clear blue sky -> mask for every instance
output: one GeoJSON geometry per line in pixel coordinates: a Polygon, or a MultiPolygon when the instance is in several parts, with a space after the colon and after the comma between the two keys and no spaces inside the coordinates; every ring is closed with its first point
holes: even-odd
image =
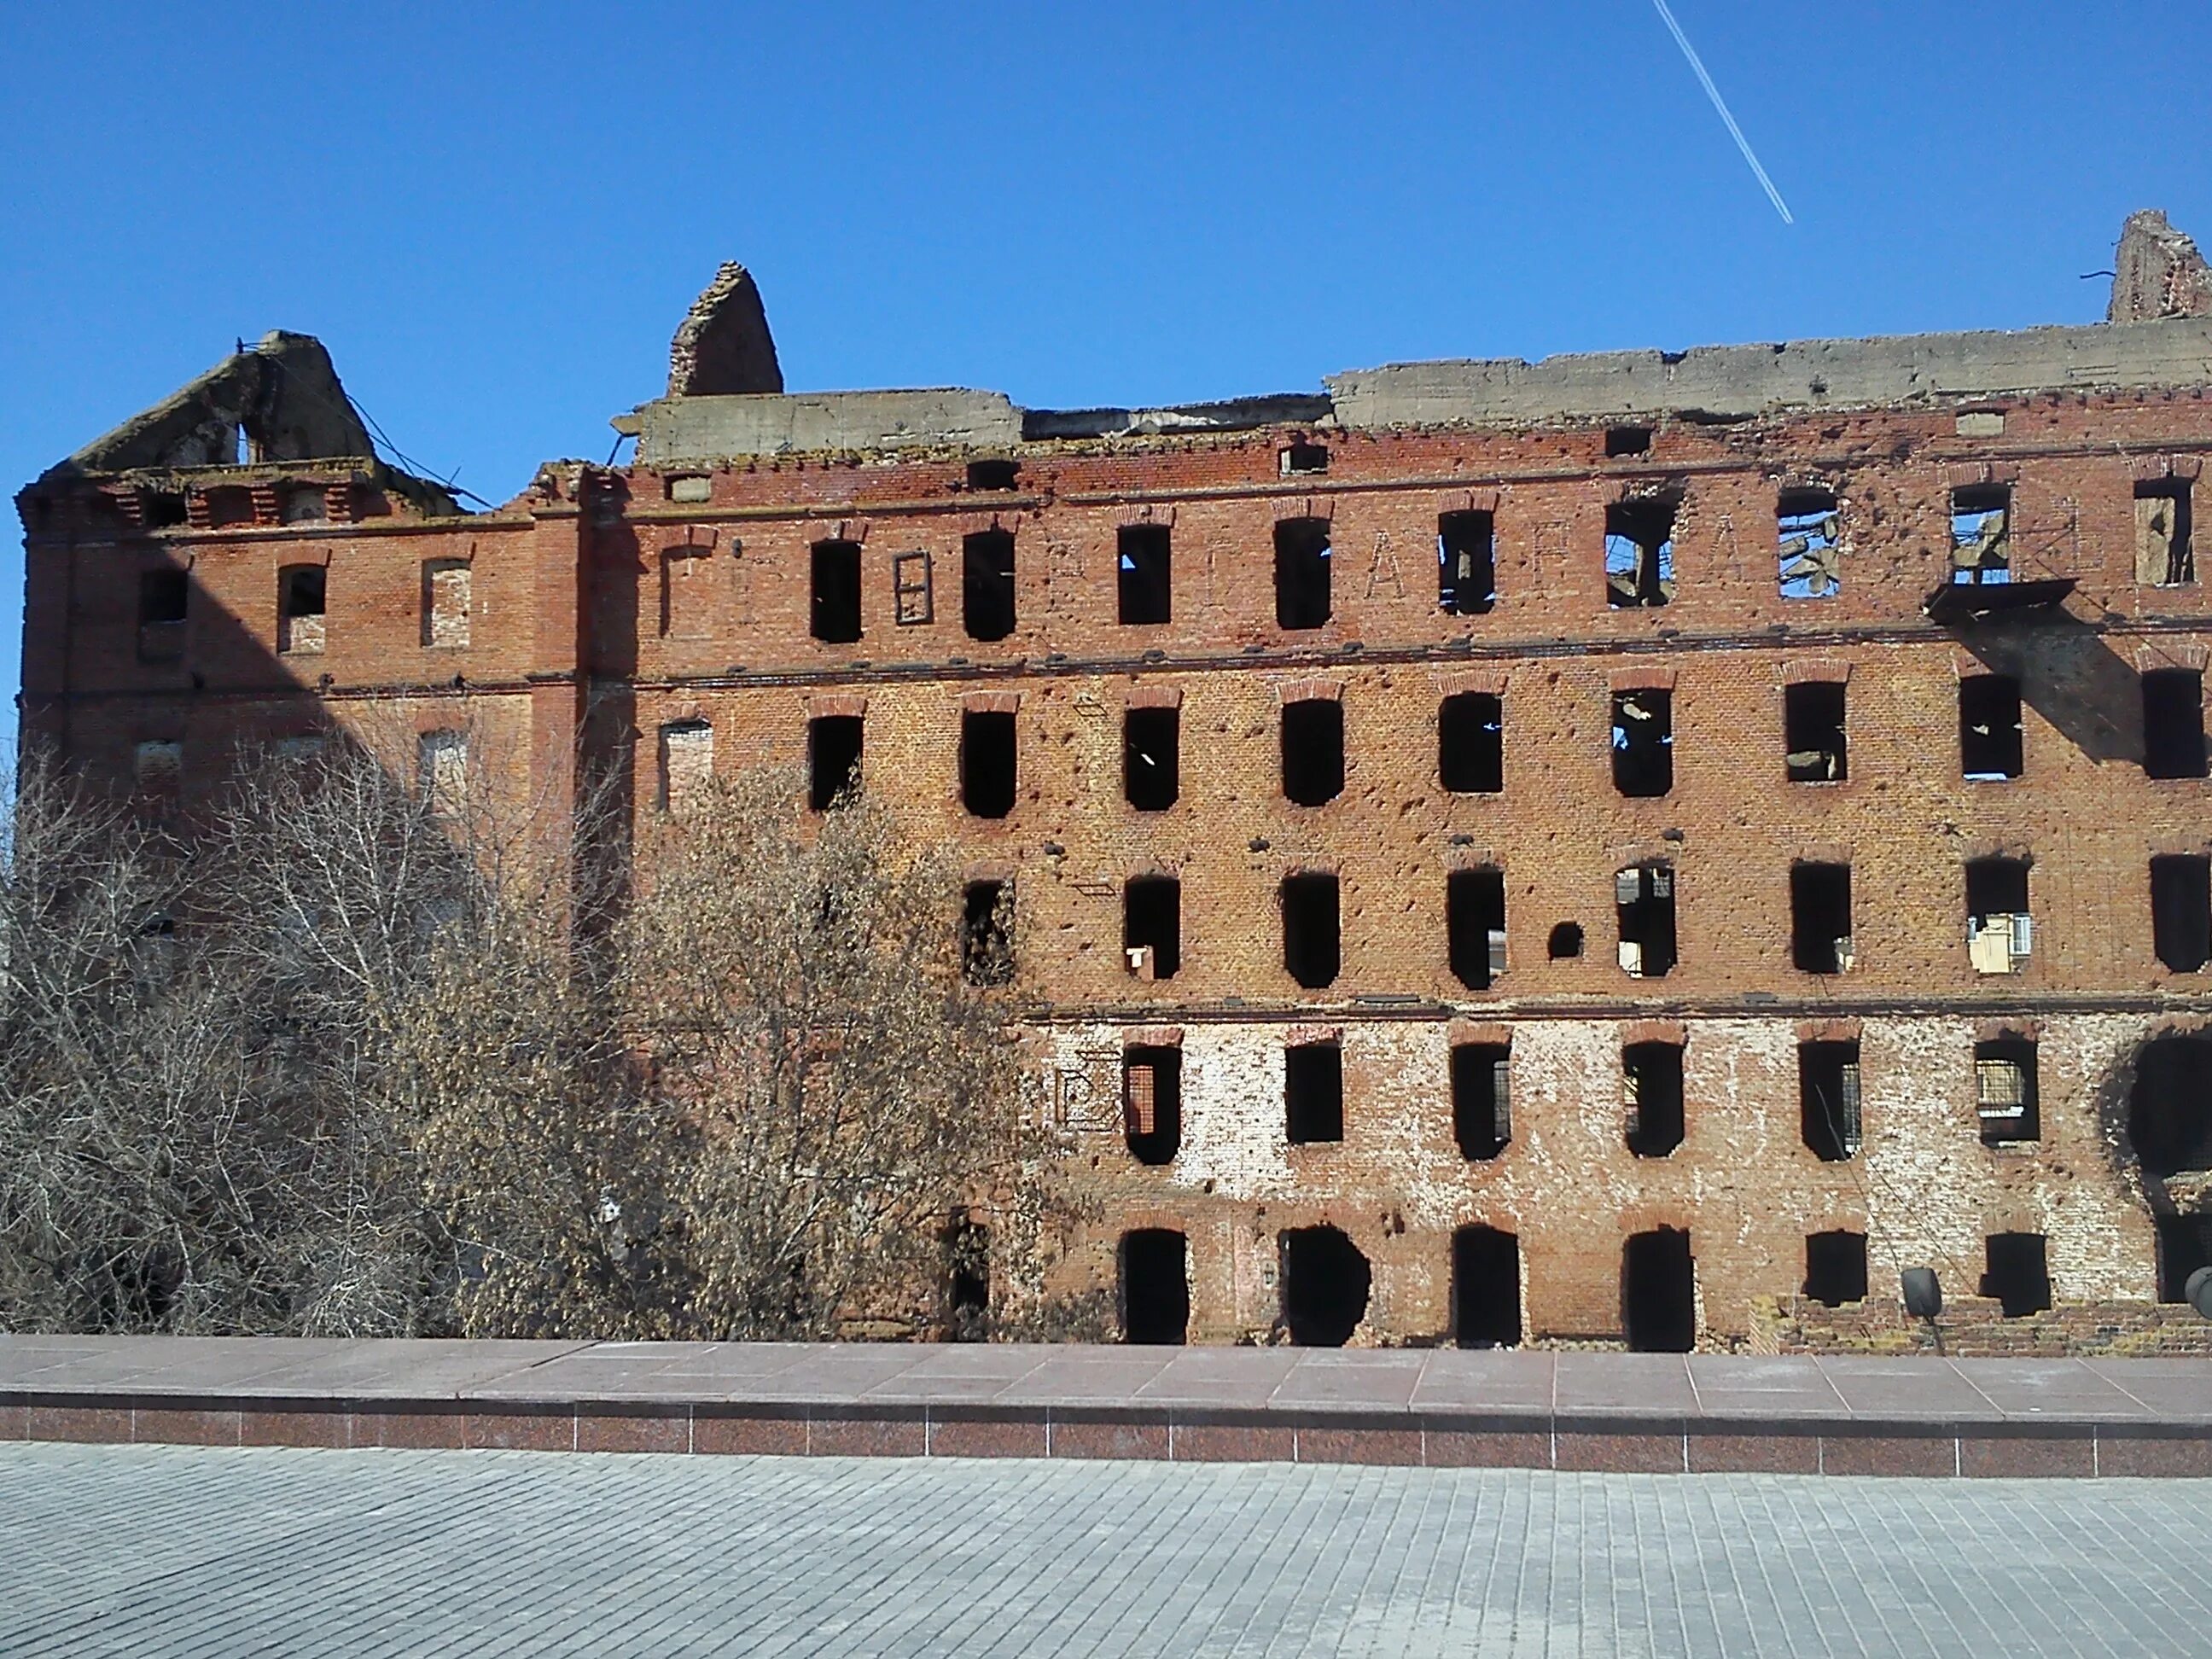
{"type": "MultiPolygon", "coordinates": [[[[2198,4],[1674,3],[1674,9],[1796,217],[1780,222],[1647,0],[1496,4],[743,5],[76,3],[10,9],[0,113],[0,472],[13,487],[271,326],[320,335],[353,393],[414,457],[495,501],[520,491],[541,459],[608,454],[607,416],[661,390],[668,334],[721,258],[742,258],[759,278],[792,388],[966,384],[1041,405],[1171,401],[1316,386],[1322,374],[1386,361],[2095,320],[2120,219],[2149,204],[2212,245],[2212,82],[2200,70],[2206,11],[2198,4]]],[[[20,593],[20,539],[11,525],[0,582],[20,593]]],[[[14,623],[0,629],[0,680],[17,679],[14,623]]]]}

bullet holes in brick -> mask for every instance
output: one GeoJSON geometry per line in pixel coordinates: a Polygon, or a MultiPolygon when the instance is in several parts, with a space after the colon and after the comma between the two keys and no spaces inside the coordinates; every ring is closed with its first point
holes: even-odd
{"type": "Polygon", "coordinates": [[[1344,1093],[1341,1048],[1331,1042],[1294,1045],[1285,1050],[1285,1097],[1286,1139],[1292,1145],[1340,1143],[1344,1139],[1344,1093]]]}
{"type": "Polygon", "coordinates": [[[1798,1046],[1801,1133],[1802,1143],[1823,1162],[1841,1162],[1856,1156],[1863,1144],[1859,1046],[1856,1041],[1804,1042],[1798,1046]]]}
{"type": "Polygon", "coordinates": [[[863,720],[856,715],[825,715],[809,720],[807,729],[810,808],[817,812],[827,811],[846,796],[857,793],[860,787],[863,738],[863,720]]]}
{"type": "Polygon", "coordinates": [[[1125,795],[1130,805],[1140,811],[1163,811],[1173,805],[1179,797],[1179,710],[1174,708],[1134,708],[1125,710],[1123,765],[1125,795]]]}
{"type": "Polygon", "coordinates": [[[1124,625],[1165,624],[1172,619],[1172,559],[1170,528],[1163,524],[1122,526],[1117,532],[1117,587],[1119,623],[1124,625]]]}
{"type": "Polygon", "coordinates": [[[1447,696],[1440,702],[1438,718],[1438,773],[1440,787],[1452,793],[1492,793],[1503,792],[1502,698],[1491,693],[1467,692],[1447,696]]]}
{"type": "Polygon", "coordinates": [[[978,880],[965,884],[961,937],[961,958],[963,980],[971,986],[991,987],[1010,983],[1013,975],[1012,945],[1012,890],[1011,884],[999,880],[978,880]]]}
{"type": "Polygon", "coordinates": [[[1006,639],[1015,630],[1016,620],[1015,559],[1014,537],[1011,532],[994,529],[970,533],[963,541],[963,626],[969,638],[988,642],[1006,639]]]}
{"type": "Polygon", "coordinates": [[[1449,615],[1479,615],[1492,611],[1497,600],[1494,520],[1490,512],[1469,511],[1441,514],[1438,520],[1439,609],[1449,615]]]}
{"type": "Polygon", "coordinates": [[[1674,774],[1671,691],[1650,689],[1615,692],[1612,699],[1611,748],[1613,781],[1618,793],[1632,799],[1664,796],[1673,789],[1674,774]]]}
{"type": "Polygon", "coordinates": [[[850,541],[826,540],[814,544],[811,550],[810,628],[813,638],[827,643],[857,642],[862,636],[861,601],[861,547],[850,541]]]}
{"type": "Polygon", "coordinates": [[[1285,1231],[1279,1237],[1281,1318],[1292,1344],[1311,1346],[1343,1346],[1366,1314],[1371,1290],[1371,1270],[1366,1259],[1342,1231],[1330,1225],[1285,1231]]]}
{"type": "Polygon", "coordinates": [[[1658,607],[1669,603],[1675,589],[1673,533],[1680,498],[1671,495],[1635,497],[1607,506],[1605,532],[1605,562],[1607,602],[1613,608],[1658,607]]]}
{"type": "Polygon", "coordinates": [[[1620,940],[1619,962],[1623,971],[1632,976],[1645,978],[1664,977],[1677,960],[1674,872],[1669,865],[1655,864],[1627,867],[1616,873],[1616,907],[1620,940]]]}
{"type": "Polygon", "coordinates": [[[1664,1158],[1677,1149],[1685,1139],[1683,1050],[1680,1044],[1665,1042],[1644,1042],[1626,1045],[1621,1049],[1626,1142],[1632,1153],[1642,1158],[1664,1158]]]}
{"type": "Polygon", "coordinates": [[[1326,519],[1304,518],[1279,521],[1274,527],[1276,618],[1279,628],[1289,632],[1321,628],[1328,623],[1332,612],[1330,526],[1326,519]]]}
{"type": "Polygon", "coordinates": [[[1284,960],[1285,969],[1301,988],[1316,989],[1330,985],[1337,977],[1340,964],[1339,879],[1331,872],[1300,872],[1285,877],[1281,884],[1280,900],[1284,932],[1284,960]]]}
{"type": "Polygon", "coordinates": [[[1522,1339],[1519,1248],[1517,1236],[1484,1225],[1468,1225],[1455,1230],[1452,1240],[1451,1277],[1452,1334],[1456,1346],[1464,1348],[1507,1348],[1518,1346],[1522,1339]]]}
{"type": "Polygon", "coordinates": [[[1189,1297],[1187,1238],[1182,1232],[1164,1229],[1139,1229],[1123,1233],[1117,1249],[1120,1313],[1124,1342],[1134,1345],[1180,1346],[1188,1340],[1189,1297]]]}
{"type": "Polygon", "coordinates": [[[1808,783],[1841,782],[1848,777],[1845,727],[1845,685],[1839,682],[1803,682],[1785,687],[1785,766],[1789,781],[1808,783]]]}
{"type": "Polygon", "coordinates": [[[1686,1231],[1663,1227],[1631,1236],[1624,1243],[1621,1277],[1623,1328],[1631,1351],[1686,1352],[1693,1348],[1696,1334],[1696,1288],[1690,1237],[1686,1231]]]}
{"type": "Polygon", "coordinates": [[[1511,1139],[1510,1048],[1505,1044],[1462,1043],[1451,1048],[1449,1062],[1455,1142],[1462,1158],[1469,1161],[1491,1161],[1500,1156],[1511,1139]]]}
{"type": "Polygon", "coordinates": [[[1448,874],[1446,902],[1449,966],[1461,983],[1471,989],[1486,990],[1506,969],[1505,886],[1503,872],[1496,868],[1457,870],[1448,874]]]}
{"type": "Polygon", "coordinates": [[[1017,740],[1014,714],[1009,712],[967,710],[963,712],[958,759],[962,802],[970,815],[987,819],[1003,819],[1012,809],[1017,794],[1017,740]]]}
{"type": "Polygon", "coordinates": [[[1128,971],[1141,980],[1164,980],[1173,977],[1180,965],[1180,882],[1167,875],[1133,878],[1124,887],[1124,955],[1128,971]]]}
{"type": "Polygon", "coordinates": [[[1853,963],[1850,867],[1846,864],[1802,862],[1793,865],[1790,874],[1793,965],[1801,972],[1831,975],[1847,971],[1853,963]]]}
{"type": "Polygon", "coordinates": [[[2023,1317],[2050,1310],[2052,1302],[2044,1234],[2009,1232],[1988,1236],[1985,1241],[1986,1270],[1979,1285],[1980,1295],[2000,1301],[2004,1318],[2023,1317]]]}
{"type": "Polygon", "coordinates": [[[1280,754],[1283,789],[1286,799],[1297,805],[1316,807],[1334,799],[1343,790],[1345,777],[1344,726],[1342,704],[1333,697],[1314,697],[1287,702],[1282,706],[1280,725],[1280,754]]]}
{"type": "Polygon", "coordinates": [[[978,492],[1005,492],[1017,489],[1021,464],[1015,459],[996,458],[970,460],[965,467],[965,481],[968,490],[978,492]]]}
{"type": "Polygon", "coordinates": [[[2212,957],[2212,861],[2203,855],[2154,856],[2149,864],[2154,950],[2161,965],[2172,973],[2200,972],[2212,957]]]}
{"type": "Polygon", "coordinates": [[[1553,927],[1547,937],[1547,950],[1548,958],[1554,961],[1577,959],[1582,956],[1585,943],[1583,928],[1578,924],[1571,921],[1563,921],[1553,927]]]}
{"type": "Polygon", "coordinates": [[[1805,1238],[1806,1273],[1803,1293],[1810,1299],[1833,1308],[1864,1301],[1869,1291],[1867,1241],[1864,1234],[1845,1231],[1835,1231],[1813,1234],[1805,1238]]]}
{"type": "Polygon", "coordinates": [[[1152,1167],[1170,1164],[1179,1149],[1181,1122],[1180,1103],[1182,1051],[1173,1046],[1132,1046],[1123,1052],[1123,1091],[1126,1143],[1137,1162],[1152,1167]]]}
{"type": "Polygon", "coordinates": [[[2142,675],[2144,774],[2154,779],[2203,778],[2208,775],[2207,750],[2203,707],[2203,675],[2196,670],[2176,668],[2151,671],[2142,675]]]}

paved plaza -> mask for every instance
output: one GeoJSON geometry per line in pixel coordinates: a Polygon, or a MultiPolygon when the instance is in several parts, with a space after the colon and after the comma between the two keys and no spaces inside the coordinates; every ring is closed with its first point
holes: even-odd
{"type": "Polygon", "coordinates": [[[1756,1474],[1670,1476],[1304,1465],[753,1457],[31,1444],[0,1444],[0,1654],[525,1654],[1587,1656],[2183,1654],[2212,1650],[2212,1481],[1840,1480],[1756,1474]]]}

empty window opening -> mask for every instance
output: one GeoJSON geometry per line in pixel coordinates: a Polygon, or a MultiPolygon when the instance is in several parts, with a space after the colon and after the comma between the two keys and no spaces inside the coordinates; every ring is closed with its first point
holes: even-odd
{"type": "Polygon", "coordinates": [[[1847,971],[1853,963],[1850,872],[1848,864],[1796,863],[1790,870],[1790,891],[1793,963],[1799,971],[1829,975],[1847,971]]]}
{"type": "Polygon", "coordinates": [[[1297,984],[1304,988],[1322,988],[1336,980],[1340,963],[1339,880],[1335,873],[1304,872],[1285,877],[1281,886],[1285,967],[1297,984]]]}
{"type": "Polygon", "coordinates": [[[1174,708],[1132,708],[1124,715],[1124,793],[1130,805],[1141,811],[1163,811],[1173,805],[1179,797],[1179,710],[1174,708]]]}
{"type": "Polygon", "coordinates": [[[1975,1090],[1981,1140],[1989,1146],[2034,1142],[2039,1139],[2039,1102],[2036,1044],[2027,1039],[2006,1037],[1977,1042],[1974,1051],[1975,1090]]]}
{"type": "Polygon", "coordinates": [[[2137,580],[2145,585],[2173,586],[2193,584],[2196,580],[2193,560],[2191,487],[2189,479],[2167,478],[2136,483],[2135,488],[2137,580]]]}
{"type": "Polygon", "coordinates": [[[1152,876],[1131,879],[1125,887],[1124,956],[1128,970],[1140,980],[1171,979],[1180,966],[1180,882],[1172,877],[1152,876]]]}
{"type": "Polygon", "coordinates": [[[2195,1036],[2166,1036],[2145,1044],[2137,1059],[2130,1107],[2129,1137],[2145,1174],[2161,1179],[2179,1172],[2212,1170],[2212,1040],[2195,1036]]]}
{"type": "Polygon", "coordinates": [[[1835,597],[1840,592],[1840,559],[1837,501],[1832,494],[1824,490],[1785,491],[1778,500],[1778,572],[1780,593],[1786,599],[1824,599],[1835,597]]]}
{"type": "Polygon", "coordinates": [[[981,642],[1006,639],[1015,629],[1015,540],[1011,532],[989,530],[969,534],[963,538],[963,622],[967,635],[981,642]]]}
{"type": "Polygon", "coordinates": [[[1683,1050],[1679,1044],[1662,1041],[1626,1044],[1622,1050],[1626,1143],[1638,1157],[1661,1158],[1669,1156],[1683,1141],[1685,1132],[1683,1050]]]}
{"type": "Polygon", "coordinates": [[[2004,584],[2011,581],[2009,527],[2011,492],[2008,485],[1989,485],[1955,489],[1951,495],[1952,582],[1963,585],[2004,584]]]}
{"type": "Polygon", "coordinates": [[[1806,1273],[1803,1292],[1808,1298],[1833,1307],[1865,1301],[1869,1286],[1866,1235],[1842,1230],[1808,1235],[1805,1242],[1806,1273]]]}
{"type": "Polygon", "coordinates": [[[1182,1050],[1173,1046],[1132,1046],[1123,1052],[1125,1137],[1131,1153],[1140,1164],[1156,1167],[1171,1163],[1180,1147],[1182,1050]]]}
{"type": "Polygon", "coordinates": [[[1285,1050],[1285,1093],[1286,1137],[1291,1144],[1337,1143],[1344,1139],[1344,1095],[1341,1048],[1334,1042],[1297,1045],[1285,1050]]]}
{"type": "Polygon", "coordinates": [[[1345,778],[1344,720],[1341,702],[1334,698],[1307,698],[1283,704],[1280,722],[1280,752],[1283,789],[1286,799],[1300,805],[1318,806],[1334,799],[1342,792],[1345,778]]]}
{"type": "Polygon", "coordinates": [[[1611,737],[1613,781],[1618,792],[1626,797],[1644,798],[1663,796],[1672,790],[1674,777],[1671,691],[1654,689],[1617,692],[1613,696],[1611,737]]]}
{"type": "Polygon", "coordinates": [[[2201,778],[2207,775],[2207,754],[2203,707],[2203,675],[2197,670],[2174,668],[2150,671],[2141,677],[2144,742],[2142,767],[2147,776],[2158,779],[2201,778]]]}
{"type": "Polygon", "coordinates": [[[2160,855],[2149,860],[2154,945],[2159,962],[2171,972],[2198,973],[2212,957],[2212,860],[2203,855],[2160,855]]]}
{"type": "Polygon", "coordinates": [[[1497,598],[1493,514],[1484,510],[1443,514],[1438,518],[1439,604],[1443,612],[1459,615],[1486,614],[1493,609],[1497,598]]]}
{"type": "Polygon", "coordinates": [[[1328,470],[1329,451],[1325,446],[1305,440],[1294,440],[1279,452],[1279,476],[1324,473],[1328,470]]]}
{"type": "Polygon", "coordinates": [[[1016,718],[1012,712],[967,710],[962,716],[958,763],[963,804],[973,816],[992,819],[1004,818],[1013,806],[1017,791],[1016,718]]]}
{"type": "Polygon", "coordinates": [[[1616,873],[1616,904],[1620,939],[1619,966],[1630,975],[1653,978],[1665,976],[1676,963],[1676,934],[1674,872],[1669,865],[1659,864],[1626,867],[1616,873]]]}
{"type": "Polygon", "coordinates": [[[690,720],[663,724],[659,731],[659,803],[664,811],[680,811],[698,799],[711,783],[714,758],[714,731],[710,724],[702,720],[690,720]]]}
{"type": "Polygon", "coordinates": [[[1449,963],[1453,975],[1471,989],[1486,989],[1506,969],[1505,881],[1501,870],[1486,868],[1454,871],[1447,878],[1447,923],[1449,963]]]}
{"type": "Polygon", "coordinates": [[[1856,1041],[1803,1042],[1798,1048],[1802,1139],[1804,1145],[1823,1162],[1841,1162],[1856,1156],[1863,1146],[1859,1045],[1856,1041]]]}
{"type": "Polygon", "coordinates": [[[1164,1229],[1141,1229],[1123,1234],[1118,1249],[1119,1298],[1123,1338],[1128,1344],[1178,1346],[1188,1341],[1189,1297],[1187,1239],[1182,1232],[1164,1229]]]}
{"type": "Polygon", "coordinates": [[[960,947],[963,979],[971,986],[988,987],[1007,984],[1012,979],[1012,888],[1003,880],[986,879],[969,882],[964,887],[960,947]]]}
{"type": "Polygon", "coordinates": [[[1161,524],[1121,526],[1117,534],[1118,621],[1124,625],[1165,624],[1171,620],[1172,558],[1170,528],[1161,524]]]}
{"type": "Polygon", "coordinates": [[[1503,792],[1502,697],[1487,693],[1467,692],[1447,696],[1440,704],[1438,718],[1438,769],[1441,788],[1453,793],[1486,793],[1503,792]]]}
{"type": "Polygon", "coordinates": [[[257,517],[251,489],[244,487],[218,487],[206,489],[204,498],[210,526],[216,528],[254,524],[257,517]]]}
{"type": "Polygon", "coordinates": [[[1519,1246],[1517,1236],[1481,1224],[1455,1229],[1452,1242],[1451,1291],[1452,1331],[1455,1345],[1463,1348],[1507,1348],[1517,1346],[1522,1339],[1519,1246]]]}
{"type": "Polygon", "coordinates": [[[287,654],[315,654],[325,651],[327,567],[317,564],[289,566],[279,571],[278,651],[287,654]]]}
{"type": "Polygon", "coordinates": [[[861,603],[862,583],[861,565],[862,550],[859,544],[849,541],[827,540],[813,544],[811,554],[811,632],[816,640],[834,643],[851,643],[862,638],[861,603]]]}
{"type": "Polygon", "coordinates": [[[2024,733],[2019,680],[2000,674],[1963,677],[1959,682],[1960,739],[1962,776],[1970,781],[1996,781],[2020,777],[2024,766],[2024,733]]]}
{"type": "Polygon", "coordinates": [[[956,1341],[982,1341],[988,1339],[990,1305],[989,1229],[969,1218],[957,1220],[946,1231],[945,1241],[947,1266],[946,1321],[950,1340],[956,1341]]]}
{"type": "Polygon", "coordinates": [[[182,623],[186,620],[190,580],[185,570],[170,568],[161,568],[143,572],[139,580],[139,620],[142,626],[155,627],[182,623]]]}
{"type": "MultiPolygon", "coordinates": [[[[462,560],[434,560],[424,562],[422,579],[422,642],[426,647],[461,648],[470,645],[472,580],[471,562],[462,560]]],[[[692,616],[703,611],[704,561],[685,559],[664,562],[665,579],[663,632],[678,635],[692,626],[692,616]]]]}
{"type": "Polygon", "coordinates": [[[2156,1292],[2159,1302],[2181,1304],[2185,1298],[2185,1289],[2190,1277],[2199,1269],[2212,1266],[2212,1218],[2198,1215],[2156,1218],[2156,1292]]]}
{"type": "Polygon", "coordinates": [[[848,794],[857,793],[860,785],[864,722],[858,715],[825,715],[808,720],[807,734],[810,807],[816,811],[827,811],[848,794]]]}
{"type": "Polygon", "coordinates": [[[966,486],[971,491],[998,492],[1009,491],[1017,488],[1020,471],[1020,461],[1009,457],[971,460],[965,466],[966,486]]]}
{"type": "Polygon", "coordinates": [[[182,493],[155,491],[143,494],[142,499],[145,521],[149,529],[180,526],[187,523],[189,515],[187,498],[182,493]]]}
{"type": "Polygon", "coordinates": [[[1624,1243],[1621,1275],[1623,1328],[1631,1351],[1687,1352],[1693,1347],[1696,1335],[1696,1286],[1690,1237],[1686,1231],[1662,1228],[1631,1236],[1624,1243]]]}
{"type": "Polygon", "coordinates": [[[1330,527],[1328,520],[1307,518],[1279,521],[1274,527],[1276,615],[1278,626],[1285,630],[1316,629],[1328,623],[1332,611],[1330,527]]]}
{"type": "Polygon", "coordinates": [[[1282,1318],[1292,1344],[1310,1346],[1343,1346],[1366,1315],[1371,1287],[1371,1271],[1365,1257],[1343,1232],[1331,1225],[1285,1231],[1279,1237],[1279,1268],[1282,1318]]]}
{"type": "Polygon", "coordinates": [[[1643,426],[1618,426],[1607,428],[1605,438],[1605,455],[1609,458],[1649,453],[1654,429],[1643,426]]]}
{"type": "Polygon", "coordinates": [[[1608,604],[1616,608],[1662,606],[1671,601],[1675,587],[1673,532],[1678,502],[1673,496],[1653,496],[1616,502],[1607,507],[1605,530],[1605,562],[1608,604]]]}
{"type": "Polygon", "coordinates": [[[1979,1286],[1980,1295],[2000,1301],[2003,1317],[2017,1318],[2047,1310],[2052,1306],[2045,1235],[2033,1233],[2001,1233],[1989,1236],[1985,1241],[1986,1270],[1979,1286]]]}
{"type": "Polygon", "coordinates": [[[1967,917],[1967,938],[1971,963],[1975,972],[1986,975],[2017,973],[2024,968],[2033,951],[2033,926],[2029,910],[2029,866],[2024,860],[1990,858],[1969,861],[1965,866],[1967,917]]]}
{"type": "Polygon", "coordinates": [[[1839,682],[1802,682],[1785,687],[1785,761],[1788,780],[1793,782],[1840,782],[1848,777],[1845,728],[1845,684],[1839,682]]]}
{"type": "Polygon", "coordinates": [[[1498,1157],[1511,1140],[1510,1048],[1505,1044],[1462,1043],[1450,1049],[1450,1078],[1455,1141],[1462,1158],[1469,1161],[1490,1161],[1498,1157]]]}

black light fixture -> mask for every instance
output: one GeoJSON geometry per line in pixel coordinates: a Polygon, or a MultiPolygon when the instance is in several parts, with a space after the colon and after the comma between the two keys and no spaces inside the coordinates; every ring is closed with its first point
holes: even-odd
{"type": "Polygon", "coordinates": [[[2184,1299],[2204,1318],[2212,1319],[2212,1267],[2202,1267],[2190,1273],[2185,1285],[2184,1299]]]}
{"type": "MultiPolygon", "coordinates": [[[[1905,1310],[1910,1316],[1931,1322],[1940,1316],[1942,1307],[1941,1286],[1936,1272],[1930,1267],[1905,1269],[1899,1276],[1905,1310]]],[[[2208,1297],[2212,1297],[2212,1270],[2206,1270],[2208,1280],[2208,1297]]]]}

